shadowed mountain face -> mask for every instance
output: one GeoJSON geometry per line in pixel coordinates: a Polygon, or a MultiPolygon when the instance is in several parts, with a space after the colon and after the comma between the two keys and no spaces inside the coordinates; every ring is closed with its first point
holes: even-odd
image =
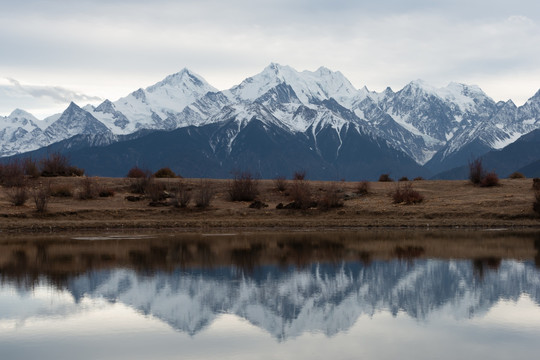
{"type": "MultiPolygon", "coordinates": [[[[506,177],[515,171],[521,172],[528,177],[540,177],[540,162],[537,158],[540,153],[540,130],[535,130],[521,137],[513,143],[503,149],[496,151],[490,151],[481,157],[483,166],[487,171],[494,171],[502,177],[506,177]]],[[[437,175],[437,178],[448,179],[461,179],[467,177],[469,170],[468,166],[460,166],[437,175]]],[[[471,156],[468,161],[471,161],[471,156]]]]}
{"type": "MultiPolygon", "coordinates": [[[[379,311],[388,311],[395,315],[400,312],[418,320],[429,321],[432,316],[445,316],[460,319],[482,316],[502,300],[516,301],[525,294],[540,307],[540,247],[536,235],[530,234],[523,237],[514,235],[506,239],[496,236],[467,240],[430,237],[418,241],[377,238],[360,242],[357,235],[340,237],[293,235],[266,237],[265,241],[236,237],[234,241],[212,242],[199,237],[180,240],[138,240],[83,239],[76,241],[5,242],[1,245],[0,270],[3,284],[15,285],[19,294],[31,293],[34,285],[55,286],[69,293],[77,304],[82,304],[84,299],[106,299],[113,303],[121,303],[142,313],[157,318],[178,330],[196,336],[222,314],[233,314],[266,331],[280,341],[297,337],[306,332],[321,332],[329,336],[349,330],[360,316],[372,316],[379,311]],[[523,259],[501,258],[498,248],[523,259]],[[429,254],[444,253],[447,258],[433,257],[429,254]],[[466,251],[472,257],[461,258],[466,251]],[[469,250],[461,248],[471,243],[469,250]]],[[[39,315],[34,311],[46,311],[42,309],[20,309],[22,320],[39,315]]],[[[49,316],[55,315],[55,308],[48,308],[49,316]]]]}

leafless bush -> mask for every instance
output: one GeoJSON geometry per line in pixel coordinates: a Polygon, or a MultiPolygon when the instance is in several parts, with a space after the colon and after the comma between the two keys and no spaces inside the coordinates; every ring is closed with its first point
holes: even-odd
{"type": "Polygon", "coordinates": [[[45,158],[41,160],[42,176],[56,176],[65,175],[69,166],[69,162],[67,157],[57,152],[50,154],[45,158]]]}
{"type": "Polygon", "coordinates": [[[176,207],[185,208],[187,207],[191,200],[192,194],[190,190],[186,184],[184,182],[180,181],[174,192],[174,204],[176,207]]]}
{"type": "Polygon", "coordinates": [[[318,207],[324,210],[335,208],[343,207],[344,203],[342,198],[339,193],[338,189],[335,183],[330,183],[332,184],[326,186],[323,190],[322,196],[320,198],[318,202],[318,207]]]}
{"type": "Polygon", "coordinates": [[[141,169],[136,166],[128,171],[127,177],[131,179],[130,190],[132,193],[139,194],[145,194],[150,183],[150,180],[152,175],[150,171],[141,169]]]}
{"type": "Polygon", "coordinates": [[[469,179],[473,184],[478,185],[480,184],[486,173],[483,167],[482,160],[483,159],[478,158],[468,163],[469,169],[469,179]]]}
{"type": "Polygon", "coordinates": [[[55,186],[51,186],[50,189],[50,195],[54,197],[72,197],[73,195],[73,191],[71,187],[72,186],[64,185],[57,185],[55,186]]]}
{"type": "Polygon", "coordinates": [[[365,181],[362,181],[358,183],[356,187],[356,193],[359,195],[364,195],[368,194],[370,190],[370,186],[369,182],[365,181]]]}
{"type": "Polygon", "coordinates": [[[498,175],[494,172],[490,172],[485,174],[485,175],[481,180],[480,184],[478,184],[482,187],[489,187],[498,186],[499,184],[499,180],[498,175]]]}
{"type": "Polygon", "coordinates": [[[394,180],[392,179],[391,179],[389,174],[381,174],[378,180],[380,182],[391,182],[394,180]]]}
{"type": "Polygon", "coordinates": [[[418,191],[414,190],[411,183],[407,183],[403,185],[398,183],[395,188],[391,194],[394,203],[403,203],[408,205],[411,204],[421,203],[424,199],[424,196],[419,193],[418,191]]]}
{"type": "Polygon", "coordinates": [[[533,190],[540,190],[540,178],[533,178],[533,184],[532,186],[533,190]]]}
{"type": "Polygon", "coordinates": [[[40,177],[41,173],[36,162],[36,161],[31,158],[28,157],[23,160],[23,167],[25,175],[29,176],[31,178],[36,179],[40,177]]]}
{"type": "Polygon", "coordinates": [[[536,213],[540,215],[540,189],[538,189],[534,191],[535,196],[535,200],[533,204],[533,209],[536,213]]]}
{"type": "Polygon", "coordinates": [[[80,183],[80,187],[78,195],[78,199],[82,200],[86,200],[95,199],[97,196],[97,190],[95,180],[89,177],[86,177],[82,179],[80,183]]]}
{"type": "Polygon", "coordinates": [[[293,180],[305,180],[306,176],[306,171],[304,170],[298,170],[300,171],[295,171],[293,175],[293,180]]]}
{"type": "Polygon", "coordinates": [[[423,177],[419,176],[417,177],[416,177],[412,180],[415,181],[422,181],[425,179],[423,177]]]}
{"type": "Polygon", "coordinates": [[[287,181],[285,177],[283,176],[279,176],[274,179],[274,185],[276,189],[277,190],[281,192],[285,191],[287,187],[287,181]]]}
{"type": "Polygon", "coordinates": [[[397,181],[403,182],[404,181],[409,181],[408,177],[404,176],[402,177],[397,181]]]}
{"type": "Polygon", "coordinates": [[[7,196],[11,204],[15,206],[23,206],[29,198],[28,189],[26,184],[22,184],[24,185],[10,187],[6,190],[7,196]]]}
{"type": "Polygon", "coordinates": [[[152,178],[150,178],[147,185],[145,190],[145,194],[150,198],[152,202],[163,201],[166,197],[165,191],[166,187],[164,183],[156,181],[156,179],[152,178]]]}
{"type": "Polygon", "coordinates": [[[66,176],[80,176],[84,175],[84,170],[71,165],[68,158],[64,155],[58,152],[50,154],[45,158],[40,161],[41,171],[41,176],[47,177],[66,176]]]}
{"type": "Polygon", "coordinates": [[[209,180],[201,180],[195,199],[195,203],[196,207],[203,209],[207,208],[210,206],[212,199],[214,195],[214,190],[212,184],[209,180]]]}
{"type": "Polygon", "coordinates": [[[99,187],[98,194],[99,197],[112,197],[115,195],[115,191],[113,189],[105,187],[99,187]]]}
{"type": "Polygon", "coordinates": [[[313,200],[311,188],[308,182],[299,179],[295,179],[290,186],[290,198],[293,203],[293,208],[300,209],[307,209],[316,205],[313,200]]]}
{"type": "Polygon", "coordinates": [[[50,197],[50,186],[49,184],[43,185],[45,184],[40,184],[40,185],[34,188],[32,193],[32,197],[33,197],[37,212],[41,213],[46,212],[50,197]]]}
{"type": "Polygon", "coordinates": [[[236,172],[232,180],[228,185],[228,193],[231,201],[253,201],[258,194],[258,183],[249,172],[236,172]]]}
{"type": "Polygon", "coordinates": [[[24,186],[26,181],[25,177],[24,168],[23,164],[18,160],[15,159],[3,164],[0,164],[0,182],[3,186],[10,187],[20,187],[24,186]]]}

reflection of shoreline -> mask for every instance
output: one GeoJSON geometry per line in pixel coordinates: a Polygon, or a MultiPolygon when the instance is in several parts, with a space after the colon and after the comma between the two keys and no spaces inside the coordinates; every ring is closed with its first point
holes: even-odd
{"type": "MultiPolygon", "coordinates": [[[[457,319],[464,319],[481,316],[501,300],[516,301],[525,293],[536,303],[540,305],[540,289],[539,272],[531,262],[504,260],[500,262],[497,270],[485,270],[480,280],[472,262],[465,260],[393,260],[389,261],[374,261],[367,265],[361,262],[347,262],[331,264],[313,264],[302,268],[271,266],[256,267],[249,275],[234,267],[216,268],[212,270],[176,270],[169,272],[157,271],[152,274],[145,274],[132,269],[99,270],[68,277],[61,291],[70,293],[76,301],[70,309],[77,312],[77,306],[104,298],[113,303],[121,303],[140,312],[160,319],[174,328],[195,336],[223,313],[234,314],[265,330],[280,340],[296,337],[306,332],[321,332],[329,336],[348,330],[360,316],[372,316],[379,311],[388,311],[394,315],[402,313],[419,320],[429,321],[432,315],[442,315],[457,319]]],[[[32,290],[18,287],[21,298],[31,298],[32,290]]],[[[60,306],[56,315],[64,316],[65,307],[60,306]]]]}
{"type": "Polygon", "coordinates": [[[44,275],[53,283],[60,285],[65,284],[67,278],[93,270],[121,268],[129,268],[146,273],[158,271],[173,271],[178,268],[185,269],[208,269],[233,266],[249,274],[258,266],[275,265],[282,267],[294,266],[302,269],[313,263],[323,263],[336,264],[345,261],[358,261],[368,266],[372,261],[399,259],[406,262],[415,259],[468,259],[472,261],[477,275],[481,278],[488,269],[497,269],[503,259],[533,260],[540,267],[540,236],[533,232],[435,232],[380,231],[376,232],[364,232],[245,234],[220,237],[210,237],[199,234],[187,234],[177,237],[131,237],[126,235],[95,238],[86,236],[84,240],[74,240],[70,238],[10,238],[0,241],[0,275],[3,280],[15,280],[31,283],[44,275]]]}

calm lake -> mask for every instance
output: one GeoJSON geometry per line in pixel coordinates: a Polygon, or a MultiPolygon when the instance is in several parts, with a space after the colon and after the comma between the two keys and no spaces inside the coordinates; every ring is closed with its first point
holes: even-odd
{"type": "Polygon", "coordinates": [[[540,352],[540,233],[504,231],[380,231],[312,233],[188,234],[129,235],[118,234],[5,237],[0,240],[0,359],[374,359],[534,359],[540,352]]]}

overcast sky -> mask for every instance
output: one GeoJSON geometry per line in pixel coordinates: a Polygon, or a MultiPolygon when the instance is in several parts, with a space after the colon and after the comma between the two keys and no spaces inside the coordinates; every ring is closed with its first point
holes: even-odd
{"type": "Polygon", "coordinates": [[[81,106],[107,98],[113,101],[139,88],[148,86],[186,67],[197,73],[220,90],[228,88],[261,71],[271,62],[289,65],[298,70],[315,70],[321,66],[340,71],[358,88],[366,86],[371,90],[382,91],[388,85],[397,91],[412,80],[421,79],[439,88],[453,81],[478,85],[495,100],[513,99],[519,106],[540,89],[540,0],[444,0],[332,0],[276,0],[272,1],[240,0],[76,0],[0,0],[0,115],[6,115],[16,108],[22,108],[40,117],[62,111],[71,99],[81,106]]]}

